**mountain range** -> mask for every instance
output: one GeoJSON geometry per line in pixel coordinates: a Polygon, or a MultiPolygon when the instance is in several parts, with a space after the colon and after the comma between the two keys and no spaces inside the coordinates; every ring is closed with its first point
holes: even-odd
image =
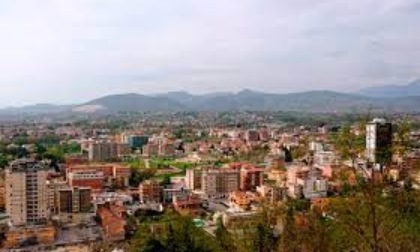
{"type": "Polygon", "coordinates": [[[406,85],[392,85],[373,87],[366,88],[359,91],[358,94],[367,96],[372,97],[386,97],[390,98],[401,97],[416,96],[420,96],[420,79],[416,79],[418,80],[413,81],[406,85]]]}
{"type": "Polygon", "coordinates": [[[187,92],[171,92],[153,95],[143,95],[134,93],[111,95],[99,98],[82,104],[59,106],[51,104],[39,104],[30,106],[0,109],[0,116],[66,114],[78,114],[82,113],[97,114],[108,114],[120,112],[145,111],[158,112],[193,111],[226,111],[237,110],[274,111],[335,112],[361,112],[365,111],[390,112],[420,112],[420,79],[405,85],[397,85],[367,88],[354,93],[343,93],[328,91],[313,91],[283,94],[277,94],[258,92],[246,89],[236,93],[212,93],[201,95],[194,95],[187,92]]]}

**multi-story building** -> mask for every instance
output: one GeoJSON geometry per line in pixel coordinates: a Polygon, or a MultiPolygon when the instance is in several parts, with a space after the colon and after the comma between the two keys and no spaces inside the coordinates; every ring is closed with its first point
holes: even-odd
{"type": "Polygon", "coordinates": [[[392,154],[391,150],[392,146],[392,136],[393,138],[392,124],[387,122],[383,119],[376,118],[370,123],[366,124],[366,156],[369,161],[373,163],[377,163],[382,165],[391,163],[392,158],[392,154]]]}
{"type": "Polygon", "coordinates": [[[57,204],[59,213],[86,213],[90,211],[92,206],[91,202],[92,198],[91,197],[91,189],[87,187],[83,188],[84,187],[75,187],[71,188],[69,187],[67,188],[59,189],[57,193],[57,204]]]}
{"type": "Polygon", "coordinates": [[[126,227],[127,223],[125,219],[126,213],[127,215],[125,208],[115,204],[110,203],[106,203],[98,208],[96,212],[100,220],[101,225],[103,229],[104,235],[104,239],[107,241],[124,241],[126,232],[126,227]]]}
{"type": "Polygon", "coordinates": [[[324,147],[323,143],[314,141],[311,141],[309,144],[309,150],[313,152],[319,152],[324,151],[324,147]]]}
{"type": "Polygon", "coordinates": [[[298,198],[302,197],[303,192],[302,185],[301,181],[309,176],[309,173],[311,168],[307,165],[301,164],[296,163],[296,164],[289,165],[287,169],[287,174],[286,187],[288,188],[288,192],[289,196],[296,198],[298,198]]]}
{"type": "Polygon", "coordinates": [[[242,163],[238,162],[240,163],[233,163],[229,165],[229,168],[237,170],[240,172],[240,190],[245,191],[255,191],[257,187],[262,185],[264,180],[264,178],[265,168],[257,167],[249,163],[242,163]]]}
{"type": "Polygon", "coordinates": [[[159,145],[159,156],[172,156],[176,154],[176,149],[174,144],[172,143],[163,143],[159,145]]]}
{"type": "Polygon", "coordinates": [[[191,190],[180,187],[182,188],[164,188],[163,191],[163,201],[166,203],[171,203],[177,197],[181,197],[192,194],[191,193],[191,190]]]}
{"type": "Polygon", "coordinates": [[[327,196],[328,188],[328,183],[326,179],[322,176],[322,172],[320,170],[305,166],[295,166],[288,169],[288,178],[287,182],[288,192],[289,196],[295,198],[299,198],[303,197],[307,199],[320,198],[327,196]]]}
{"type": "Polygon", "coordinates": [[[236,191],[236,192],[231,193],[229,198],[230,202],[230,205],[235,208],[237,208],[245,210],[249,210],[251,206],[252,200],[253,202],[253,197],[252,193],[249,193],[240,191],[236,191]]]}
{"type": "Polygon", "coordinates": [[[144,145],[142,151],[143,155],[148,156],[158,156],[159,154],[159,144],[157,143],[153,143],[149,142],[148,144],[144,145]]]}
{"type": "Polygon", "coordinates": [[[327,180],[322,177],[319,172],[320,171],[316,171],[312,170],[309,175],[309,176],[301,180],[301,185],[303,189],[302,192],[303,192],[303,196],[307,199],[322,198],[327,197],[328,188],[328,184],[327,180]]]}
{"type": "Polygon", "coordinates": [[[154,180],[147,180],[139,184],[139,194],[140,202],[145,203],[158,203],[162,201],[162,195],[163,189],[160,185],[158,181],[154,180]]]}
{"type": "Polygon", "coordinates": [[[193,194],[189,194],[191,195],[176,196],[173,200],[173,206],[175,210],[179,213],[183,214],[198,215],[200,211],[200,207],[202,202],[200,198],[197,195],[193,194]]]}
{"type": "Polygon", "coordinates": [[[244,211],[240,210],[242,211],[227,211],[222,214],[222,220],[223,224],[227,229],[232,230],[243,229],[244,227],[248,227],[257,223],[259,214],[257,211],[244,211]]]}
{"type": "Polygon", "coordinates": [[[316,151],[314,154],[313,159],[313,163],[315,167],[320,168],[331,165],[338,165],[338,162],[339,160],[336,154],[332,151],[316,151]]]}
{"type": "Polygon", "coordinates": [[[140,135],[131,135],[129,136],[128,137],[127,142],[130,147],[131,148],[135,149],[139,149],[142,150],[143,146],[144,146],[148,143],[149,139],[149,137],[148,136],[140,135]]]}
{"type": "Polygon", "coordinates": [[[84,170],[72,171],[68,173],[68,181],[70,186],[75,187],[90,187],[92,190],[97,191],[101,191],[104,186],[104,176],[103,172],[95,170],[91,169],[93,170],[84,170]]]}
{"type": "Polygon", "coordinates": [[[268,141],[270,139],[270,135],[268,130],[266,129],[262,129],[261,131],[260,129],[259,136],[259,140],[262,141],[268,141]]]}
{"type": "Polygon", "coordinates": [[[240,185],[240,174],[238,170],[226,168],[222,168],[218,169],[211,169],[203,170],[202,173],[201,191],[209,198],[225,198],[229,197],[229,194],[238,190],[240,185]]]}
{"type": "Polygon", "coordinates": [[[284,186],[268,185],[265,185],[257,187],[257,193],[262,197],[268,200],[272,204],[274,204],[280,201],[284,201],[287,200],[288,194],[288,188],[284,186]]]}
{"type": "Polygon", "coordinates": [[[198,168],[196,169],[188,169],[186,172],[186,180],[185,180],[187,188],[191,190],[201,190],[202,178],[202,172],[204,168],[198,168]]]}
{"type": "Polygon", "coordinates": [[[248,130],[246,133],[246,137],[245,137],[248,142],[256,142],[260,141],[260,135],[259,131],[255,130],[248,130]]]}
{"type": "Polygon", "coordinates": [[[115,143],[111,142],[103,142],[101,143],[91,143],[89,144],[88,153],[89,161],[95,161],[100,162],[116,160],[120,158],[121,156],[129,154],[131,150],[128,144],[115,143]]]}
{"type": "Polygon", "coordinates": [[[5,240],[3,244],[4,248],[9,249],[5,251],[17,251],[13,249],[16,248],[27,242],[33,241],[34,239],[41,244],[46,245],[52,245],[54,242],[57,233],[55,227],[52,225],[38,225],[36,226],[28,226],[14,227],[8,230],[5,236],[5,240]]]}
{"type": "Polygon", "coordinates": [[[71,165],[67,167],[67,175],[71,172],[88,171],[95,171],[103,173],[104,181],[104,185],[109,186],[126,187],[129,183],[129,177],[131,172],[129,166],[124,166],[117,164],[88,164],[84,165],[71,165]]]}
{"type": "Polygon", "coordinates": [[[47,180],[48,200],[48,207],[50,211],[50,212],[54,214],[58,212],[57,198],[58,194],[58,190],[70,187],[66,181],[61,181],[49,180],[48,182],[47,180]]]}
{"type": "Polygon", "coordinates": [[[240,189],[244,191],[255,191],[257,187],[262,185],[264,180],[264,175],[265,169],[263,168],[254,168],[256,167],[246,168],[244,167],[240,169],[240,189]]]}
{"type": "Polygon", "coordinates": [[[22,159],[12,162],[11,164],[6,170],[5,178],[6,200],[6,211],[10,218],[11,223],[16,226],[40,224],[46,222],[48,218],[48,197],[47,182],[48,171],[45,165],[34,160],[28,159],[22,159]]]}
{"type": "Polygon", "coordinates": [[[188,189],[193,190],[201,191],[206,197],[213,198],[228,197],[231,192],[237,191],[240,187],[240,170],[236,169],[226,168],[200,167],[195,169],[187,170],[186,179],[186,185],[188,189]]]}

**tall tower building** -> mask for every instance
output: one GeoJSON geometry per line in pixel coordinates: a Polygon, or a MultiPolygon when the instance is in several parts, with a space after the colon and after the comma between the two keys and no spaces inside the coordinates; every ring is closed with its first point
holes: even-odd
{"type": "Polygon", "coordinates": [[[366,129],[366,156],[369,162],[380,164],[382,165],[390,163],[392,159],[392,150],[391,152],[393,133],[392,128],[392,124],[385,121],[385,119],[381,119],[375,118],[372,122],[367,124],[366,129]]]}
{"type": "Polygon", "coordinates": [[[29,159],[20,159],[11,163],[11,164],[6,170],[5,179],[6,201],[6,212],[10,218],[11,223],[16,226],[25,225],[31,225],[44,223],[47,221],[48,213],[48,197],[47,180],[48,170],[42,163],[29,159]]]}

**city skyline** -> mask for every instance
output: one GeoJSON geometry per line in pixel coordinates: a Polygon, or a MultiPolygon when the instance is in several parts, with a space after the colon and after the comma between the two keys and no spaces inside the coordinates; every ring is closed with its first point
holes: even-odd
{"type": "Polygon", "coordinates": [[[290,1],[282,2],[266,0],[257,2],[249,1],[199,1],[174,1],[166,3],[153,1],[127,1],[123,2],[101,1],[36,1],[3,1],[0,5],[0,30],[3,34],[0,44],[0,84],[2,88],[0,107],[27,105],[37,103],[76,104],[106,95],[118,93],[136,93],[149,94],[183,90],[193,93],[203,93],[249,89],[272,93],[285,93],[324,89],[333,91],[350,92],[370,86],[393,84],[405,84],[420,77],[420,63],[416,60],[420,55],[420,35],[416,35],[417,24],[420,20],[420,2],[415,0],[403,1],[378,1],[370,0],[346,2],[338,1],[290,1]]]}

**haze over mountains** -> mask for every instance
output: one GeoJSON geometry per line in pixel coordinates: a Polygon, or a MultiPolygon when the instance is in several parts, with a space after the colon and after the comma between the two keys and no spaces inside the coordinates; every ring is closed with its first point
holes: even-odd
{"type": "Polygon", "coordinates": [[[366,111],[403,112],[420,112],[420,79],[407,85],[374,87],[361,90],[352,94],[327,91],[312,91],[296,93],[282,94],[263,93],[246,89],[236,93],[212,93],[201,95],[194,95],[183,91],[166,93],[154,95],[144,95],[132,93],[105,96],[82,104],[59,106],[51,104],[43,104],[14,108],[7,108],[0,110],[0,116],[23,114],[33,114],[31,115],[66,113],[72,114],[76,113],[110,113],[140,111],[171,112],[180,111],[218,111],[241,110],[270,111],[294,111],[317,112],[357,112],[366,111]]]}
{"type": "Polygon", "coordinates": [[[359,94],[368,96],[373,97],[389,97],[393,98],[397,97],[420,96],[420,79],[416,79],[418,80],[413,81],[406,85],[391,85],[375,87],[371,87],[363,89],[358,92],[359,94]]]}

